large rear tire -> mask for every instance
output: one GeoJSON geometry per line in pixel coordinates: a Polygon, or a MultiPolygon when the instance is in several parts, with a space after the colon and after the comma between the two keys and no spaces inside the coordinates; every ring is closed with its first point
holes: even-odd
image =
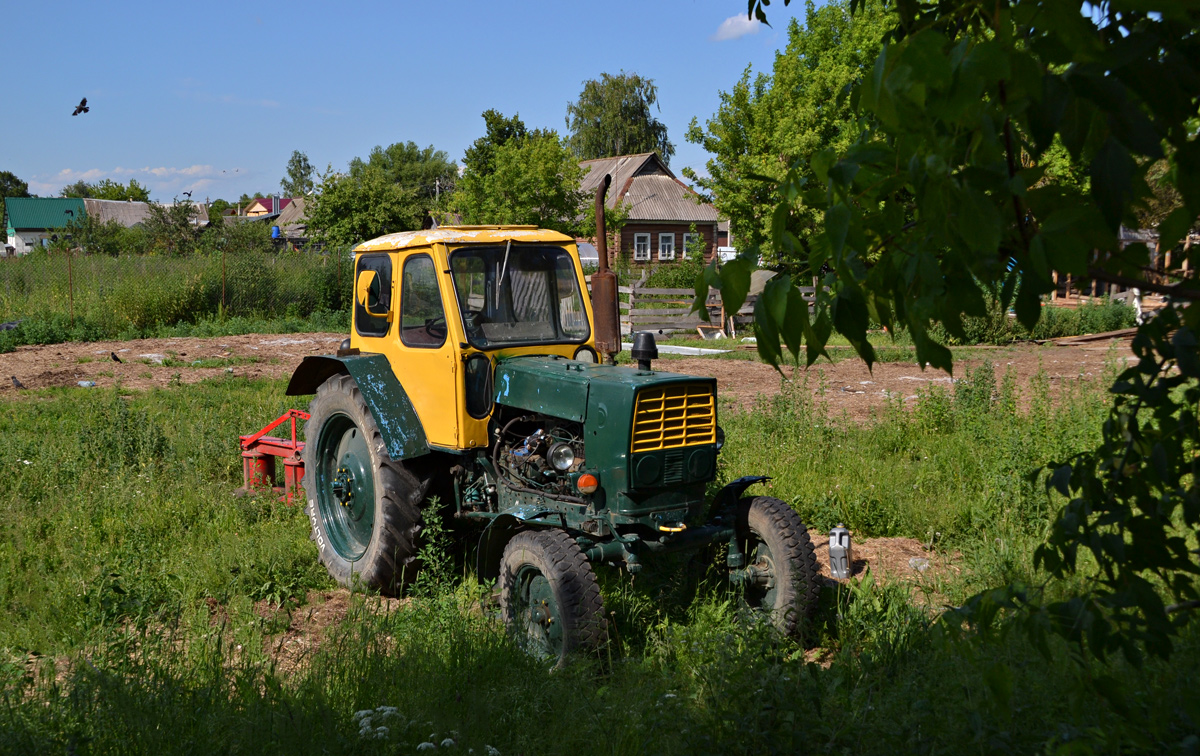
{"type": "Polygon", "coordinates": [[[523,531],[515,535],[505,547],[501,561],[499,584],[501,612],[508,630],[528,652],[535,656],[563,665],[572,654],[592,651],[603,645],[607,638],[607,628],[600,591],[592,568],[575,541],[561,529],[523,531]]]}
{"type": "Polygon", "coordinates": [[[813,546],[807,529],[797,514],[786,502],[772,497],[754,497],[740,500],[738,510],[738,539],[748,569],[753,568],[753,577],[742,581],[745,602],[753,609],[764,612],[783,635],[795,635],[815,611],[820,591],[819,571],[813,546]]]}
{"type": "Polygon", "coordinates": [[[362,587],[395,594],[416,554],[415,538],[419,533],[424,486],[397,461],[391,459],[373,417],[352,376],[335,374],[319,387],[309,409],[310,418],[305,427],[306,444],[303,453],[306,508],[319,558],[335,581],[345,587],[362,587]]]}

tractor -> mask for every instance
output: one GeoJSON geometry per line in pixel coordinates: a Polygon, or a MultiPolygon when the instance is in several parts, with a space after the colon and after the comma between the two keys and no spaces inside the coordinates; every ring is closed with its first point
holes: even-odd
{"type": "Polygon", "coordinates": [[[312,395],[302,444],[291,438],[293,483],[303,485],[303,503],[320,561],[339,584],[396,593],[415,566],[425,501],[437,494],[455,522],[478,522],[477,576],[496,585],[505,627],[525,646],[546,658],[561,660],[604,644],[608,628],[593,563],[611,564],[635,575],[659,553],[721,549],[729,580],[738,587],[746,605],[759,611],[784,634],[794,634],[815,607],[819,585],[815,556],[807,529],[787,502],[746,492],[766,477],[741,477],[707,498],[724,438],[718,423],[715,379],[654,370],[657,348],[652,334],[635,333],[634,368],[614,365],[620,344],[616,276],[608,267],[603,200],[608,178],[595,194],[600,268],[591,278],[591,297],[572,237],[532,226],[444,226],[387,235],[358,245],[354,251],[352,332],[333,355],[306,357],[291,376],[287,395],[312,395]]]}

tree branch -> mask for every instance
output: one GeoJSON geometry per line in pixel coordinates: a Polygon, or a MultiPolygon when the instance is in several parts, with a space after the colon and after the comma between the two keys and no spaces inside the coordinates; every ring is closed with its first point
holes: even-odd
{"type": "Polygon", "coordinates": [[[1158,284],[1146,281],[1108,272],[1100,268],[1089,267],[1088,276],[1096,280],[1145,291],[1174,297],[1191,301],[1200,300],[1200,290],[1185,288],[1182,283],[1169,285],[1158,284]]]}
{"type": "Polygon", "coordinates": [[[1200,600],[1191,600],[1170,605],[1166,607],[1166,613],[1170,614],[1178,611],[1191,610],[1200,608],[1200,600]]]}

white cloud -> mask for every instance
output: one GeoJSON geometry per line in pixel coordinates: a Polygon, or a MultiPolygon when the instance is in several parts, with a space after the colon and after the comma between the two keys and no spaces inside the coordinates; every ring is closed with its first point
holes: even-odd
{"type": "Polygon", "coordinates": [[[82,170],[66,168],[56,173],[33,176],[29,182],[30,189],[41,196],[56,196],[63,187],[81,180],[89,182],[95,182],[106,177],[124,183],[132,177],[151,190],[152,197],[169,197],[180,191],[206,189],[223,180],[233,179],[236,173],[232,169],[224,173],[212,165],[196,165],[182,167],[167,166],[132,168],[118,166],[108,172],[97,168],[82,170]]]}
{"type": "Polygon", "coordinates": [[[714,41],[723,41],[737,39],[749,35],[758,33],[763,25],[756,20],[749,19],[745,14],[738,14],[725,19],[720,25],[715,33],[710,39],[714,41]]]}

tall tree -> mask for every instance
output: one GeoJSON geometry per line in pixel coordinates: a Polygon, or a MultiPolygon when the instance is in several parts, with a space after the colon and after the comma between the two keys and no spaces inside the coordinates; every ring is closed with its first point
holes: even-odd
{"type": "Polygon", "coordinates": [[[412,141],[395,143],[385,148],[377,146],[372,149],[366,161],[356,157],[349,162],[350,176],[358,176],[369,167],[380,171],[390,181],[416,197],[422,213],[435,205],[443,195],[448,196],[453,190],[458,173],[456,165],[445,151],[435,149],[432,145],[422,148],[412,141]]]}
{"type": "MultiPolygon", "coordinates": [[[[1189,543],[1200,525],[1200,477],[1195,474],[1200,445],[1200,283],[1193,277],[1159,278],[1145,244],[1122,245],[1120,226],[1135,226],[1155,188],[1177,192],[1179,204],[1158,222],[1160,247],[1174,249],[1200,212],[1200,5],[1172,0],[1091,4],[1088,0],[943,0],[939,2],[898,2],[892,6],[890,40],[850,96],[864,129],[847,148],[823,150],[793,164],[778,189],[770,242],[784,254],[806,257],[811,270],[827,270],[812,313],[792,279],[780,275],[767,284],[754,312],[758,351],[770,363],[803,349],[810,364],[823,354],[832,330],[842,333],[869,365],[877,356],[865,333],[871,321],[909,331],[920,363],[951,369],[952,353],[930,335],[935,323],[961,338],[963,315],[982,315],[992,291],[1032,331],[1057,271],[1165,295],[1173,303],[1142,324],[1132,344],[1138,359],[1112,385],[1112,408],[1097,449],[1053,466],[1047,485],[1067,500],[1034,562],[1061,583],[1045,591],[1016,583],[975,596],[942,624],[954,633],[969,625],[987,634],[993,622],[1015,610],[1046,654],[1048,630],[1072,642],[1080,659],[1121,653],[1137,665],[1145,652],[1167,657],[1180,630],[1200,609],[1199,569],[1189,543]],[[1057,141],[1086,172],[1084,181],[1045,182],[1049,153],[1057,141]],[[788,230],[795,196],[822,212],[821,232],[805,239],[788,230]]],[[[719,287],[727,310],[744,303],[754,259],[747,256],[701,274],[696,288],[719,287]]],[[[1095,690],[1121,711],[1119,683],[1098,675],[1095,690]]],[[[1193,270],[1200,262],[1200,244],[1183,252],[1193,270]]],[[[750,11],[760,16],[768,0],[750,0],[750,11]]]]}
{"type": "Polygon", "coordinates": [[[585,80],[578,100],[567,105],[566,121],[571,149],[582,160],[656,151],[664,162],[668,162],[676,150],[668,138],[667,127],[652,115],[651,110],[657,103],[657,88],[652,79],[623,71],[616,76],[602,72],[600,80],[585,80]]]}
{"type": "Polygon", "coordinates": [[[14,174],[8,171],[0,171],[0,220],[4,220],[6,214],[4,199],[7,197],[13,197],[18,198],[30,196],[27,183],[21,180],[14,174]]]}
{"type": "Polygon", "coordinates": [[[463,159],[464,171],[480,177],[490,175],[494,169],[494,153],[496,149],[514,139],[519,140],[524,138],[528,132],[518,113],[511,117],[507,117],[495,109],[488,109],[481,114],[485,122],[486,135],[478,138],[466,151],[463,159]]]}
{"type": "MultiPolygon", "coordinates": [[[[852,17],[849,0],[835,0],[818,8],[808,1],[803,24],[794,19],[789,23],[787,47],[776,55],[771,75],[753,76],[748,68],[732,90],[720,93],[720,107],[702,128],[694,117],[685,138],[714,155],[706,162],[708,176],[700,176],[687,167],[683,173],[707,194],[721,215],[728,218],[741,246],[749,248],[766,247],[768,261],[777,262],[769,245],[776,186],[794,163],[806,167],[814,154],[826,148],[845,149],[858,136],[857,117],[844,91],[860,80],[873,65],[889,25],[886,8],[881,0],[868,0],[852,17]]],[[[820,208],[807,205],[798,196],[792,206],[789,231],[806,238],[819,231],[820,208]]],[[[803,266],[801,259],[784,261],[803,266]]]]}
{"type": "Polygon", "coordinates": [[[575,234],[585,213],[586,198],[579,188],[581,170],[578,161],[557,133],[551,130],[535,130],[517,138],[512,138],[489,148],[488,173],[480,174],[474,162],[468,162],[454,198],[455,205],[467,223],[497,223],[530,224],[575,234]]]}
{"type": "Polygon", "coordinates": [[[285,177],[281,181],[281,189],[284,197],[302,197],[311,193],[315,187],[314,180],[315,170],[305,152],[294,150],[287,164],[285,177]]]}
{"type": "Polygon", "coordinates": [[[83,198],[122,201],[148,202],[150,198],[148,188],[139,184],[135,179],[131,179],[128,185],[106,178],[94,183],[87,182],[80,180],[64,187],[60,192],[60,197],[83,198]]]}
{"type": "Polygon", "coordinates": [[[353,174],[340,174],[328,169],[322,177],[307,212],[309,228],[314,239],[336,247],[345,247],[383,234],[419,228],[422,216],[415,189],[399,186],[379,165],[362,164],[353,174]]]}

